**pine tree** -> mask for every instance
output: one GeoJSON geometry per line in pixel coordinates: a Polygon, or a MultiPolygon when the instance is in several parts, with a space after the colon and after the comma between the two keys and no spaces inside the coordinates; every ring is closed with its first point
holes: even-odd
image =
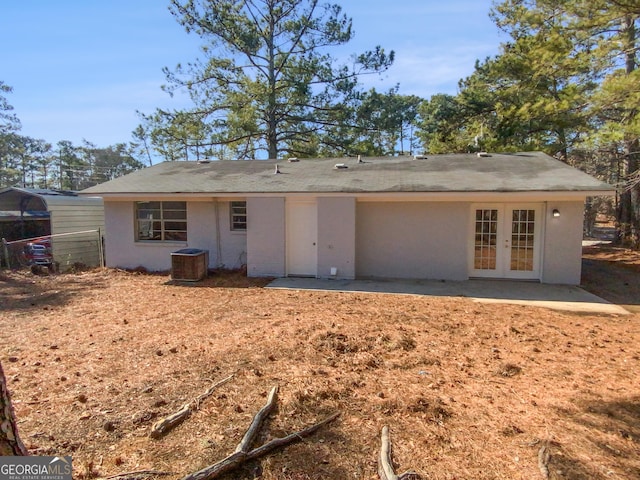
{"type": "MultiPolygon", "coordinates": [[[[352,22],[337,4],[325,4],[317,0],[197,0],[186,2],[172,0],[170,10],[188,33],[194,33],[202,39],[203,59],[172,70],[165,69],[169,84],[166,88],[171,92],[185,88],[195,105],[192,110],[177,112],[159,112],[149,117],[156,133],[155,141],[166,147],[181,141],[185,147],[184,156],[196,145],[201,149],[213,146],[226,146],[239,158],[253,158],[260,151],[265,151],[269,158],[276,158],[283,153],[302,155],[309,153],[304,143],[312,137],[323,143],[327,127],[338,125],[345,117],[344,109],[353,99],[359,75],[383,71],[393,62],[393,52],[387,54],[380,47],[353,58],[353,67],[337,66],[328,49],[346,44],[353,37],[352,22]]],[[[177,156],[172,148],[161,147],[172,157],[177,156]]]]}

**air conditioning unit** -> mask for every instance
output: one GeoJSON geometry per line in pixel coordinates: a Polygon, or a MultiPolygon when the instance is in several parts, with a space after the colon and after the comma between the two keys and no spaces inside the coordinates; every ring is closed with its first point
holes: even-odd
{"type": "Polygon", "coordinates": [[[171,276],[172,280],[187,281],[199,281],[207,276],[208,268],[208,250],[192,248],[185,248],[171,253],[171,276]]]}

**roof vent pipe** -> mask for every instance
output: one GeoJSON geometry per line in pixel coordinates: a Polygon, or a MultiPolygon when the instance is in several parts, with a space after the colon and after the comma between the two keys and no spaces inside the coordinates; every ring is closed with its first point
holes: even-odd
{"type": "Polygon", "coordinates": [[[357,163],[364,163],[364,162],[361,157],[361,155],[358,155],[357,158],[357,163]]]}
{"type": "Polygon", "coordinates": [[[478,152],[477,155],[477,157],[492,157],[490,156],[492,155],[487,152],[478,152]]]}
{"type": "Polygon", "coordinates": [[[277,164],[276,163],[275,168],[274,174],[279,174],[281,173],[279,169],[279,165],[277,164]]]}
{"type": "Polygon", "coordinates": [[[428,159],[427,158],[427,156],[423,154],[418,154],[413,156],[414,160],[428,159]]]}

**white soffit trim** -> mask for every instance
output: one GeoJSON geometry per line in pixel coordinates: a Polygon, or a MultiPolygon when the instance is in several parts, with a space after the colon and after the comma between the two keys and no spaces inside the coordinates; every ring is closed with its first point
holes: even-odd
{"type": "Polygon", "coordinates": [[[530,202],[551,201],[581,201],[590,196],[609,196],[614,195],[616,191],[556,191],[508,192],[396,192],[383,193],[375,192],[370,193],[366,192],[355,193],[343,192],[311,193],[307,192],[269,193],[223,193],[219,195],[212,193],[176,193],[168,194],[146,193],[129,193],[107,194],[102,195],[105,201],[115,202],[124,201],[143,201],[182,200],[197,202],[228,201],[251,198],[290,198],[355,197],[358,202],[396,202],[419,201],[448,202],[485,202],[526,201],[530,202]]]}
{"type": "Polygon", "coordinates": [[[609,196],[614,194],[614,191],[609,192],[605,191],[589,192],[584,191],[570,192],[565,192],[442,192],[406,194],[405,195],[391,194],[387,195],[373,194],[358,195],[356,199],[360,202],[392,202],[421,201],[444,202],[477,202],[481,203],[492,202],[504,203],[505,202],[534,202],[557,201],[584,201],[586,197],[595,196],[609,196]]]}

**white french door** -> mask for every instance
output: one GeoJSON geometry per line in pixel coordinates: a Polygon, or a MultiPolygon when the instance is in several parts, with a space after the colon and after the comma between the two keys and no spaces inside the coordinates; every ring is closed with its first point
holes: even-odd
{"type": "Polygon", "coordinates": [[[473,225],[472,230],[472,250],[470,270],[470,276],[475,277],[506,278],[513,279],[540,279],[540,264],[542,212],[542,204],[487,204],[472,206],[473,225]]]}
{"type": "Polygon", "coordinates": [[[306,276],[315,277],[317,273],[317,205],[315,200],[299,200],[287,200],[286,207],[286,243],[287,265],[287,275],[296,276],[306,276]]]}

